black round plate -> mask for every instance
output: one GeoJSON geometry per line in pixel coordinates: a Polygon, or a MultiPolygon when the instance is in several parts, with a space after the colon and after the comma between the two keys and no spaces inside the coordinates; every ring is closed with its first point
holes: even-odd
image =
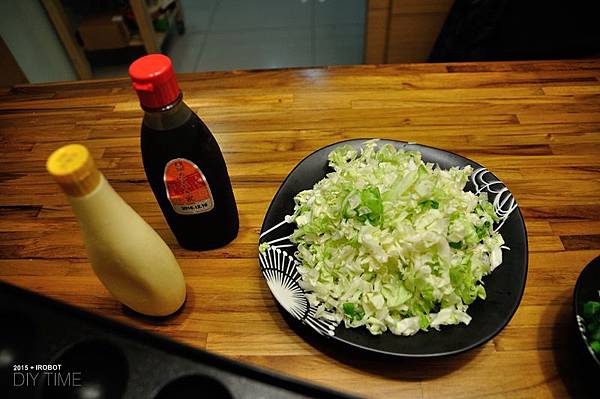
{"type": "Polygon", "coordinates": [[[420,151],[423,161],[435,163],[445,170],[455,166],[464,167],[470,164],[475,171],[465,189],[475,192],[478,188],[489,192],[490,202],[498,197],[497,203],[505,218],[500,231],[510,250],[503,250],[503,263],[490,275],[483,277],[488,297],[485,301],[477,300],[469,307],[468,312],[472,319],[469,325],[442,326],[440,331],[420,332],[410,337],[396,336],[389,332],[376,336],[372,335],[366,328],[347,329],[342,323],[338,326],[314,318],[314,309],[310,306],[297,282],[300,277],[293,256],[296,249],[286,238],[293,232],[295,225],[283,222],[286,215],[292,215],[294,207],[293,197],[302,190],[309,189],[331,171],[328,165],[328,154],[337,146],[350,145],[358,149],[367,139],[356,139],[336,143],[318,150],[301,161],[287,177],[273,199],[262,225],[259,243],[270,243],[270,249],[258,255],[262,272],[275,298],[287,312],[322,335],[365,350],[392,355],[408,357],[432,357],[459,353],[481,345],[499,333],[510,320],[518,307],[525,287],[528,262],[527,236],[523,217],[508,189],[491,173],[475,162],[450,152],[426,146],[391,140],[379,140],[379,145],[390,143],[396,147],[420,151]]]}
{"type": "Polygon", "coordinates": [[[600,301],[600,256],[598,256],[586,266],[578,277],[574,292],[574,298],[573,303],[574,307],[575,319],[579,332],[579,341],[584,353],[587,353],[587,358],[600,369],[600,356],[594,353],[589,345],[584,332],[583,309],[584,303],[592,300],[596,301],[600,301]]]}

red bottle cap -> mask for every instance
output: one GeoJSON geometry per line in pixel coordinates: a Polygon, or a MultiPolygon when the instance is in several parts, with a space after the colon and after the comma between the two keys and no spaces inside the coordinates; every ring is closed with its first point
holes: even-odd
{"type": "Polygon", "coordinates": [[[138,95],[142,108],[147,109],[160,109],[176,101],[181,92],[177,83],[175,75],[170,58],[161,54],[151,54],[142,57],[133,62],[129,68],[129,74],[132,81],[132,85],[138,95]]]}

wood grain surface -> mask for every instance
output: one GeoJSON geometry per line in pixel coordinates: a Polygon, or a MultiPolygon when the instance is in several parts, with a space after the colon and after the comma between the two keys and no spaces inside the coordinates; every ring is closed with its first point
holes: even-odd
{"type": "Polygon", "coordinates": [[[145,178],[140,157],[139,134],[142,113],[127,79],[17,86],[0,92],[0,279],[66,302],[210,351],[351,393],[376,398],[493,397],[561,397],[585,395],[581,359],[575,354],[572,327],[572,292],[578,274],[589,261],[600,254],[600,60],[497,63],[394,65],[193,74],[179,76],[185,100],[212,129],[225,154],[239,207],[241,227],[237,240],[222,249],[196,253],[179,248],[165,223],[145,178]],[[320,147],[346,138],[377,137],[412,141],[456,152],[488,167],[507,184],[523,210],[529,235],[529,273],[524,297],[512,321],[498,336],[478,349],[459,355],[440,359],[408,360],[371,357],[342,348],[291,325],[283,318],[260,273],[257,258],[258,232],[268,205],[283,179],[300,160],[320,147]],[[88,146],[104,174],[122,197],[153,226],[174,250],[188,282],[188,300],[182,312],[163,321],[144,318],[125,310],[101,285],[89,266],[76,221],[63,195],[44,170],[45,159],[57,146],[75,141],[88,146]]]}

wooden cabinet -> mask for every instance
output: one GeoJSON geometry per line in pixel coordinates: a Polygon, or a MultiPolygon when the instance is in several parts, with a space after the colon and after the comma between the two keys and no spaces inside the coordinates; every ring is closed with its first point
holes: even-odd
{"type": "MultiPolygon", "coordinates": [[[[48,15],[54,26],[80,79],[92,79],[92,73],[90,65],[82,47],[75,38],[75,33],[77,29],[69,19],[60,0],[41,0],[47,11],[48,15]]],[[[130,39],[128,45],[131,46],[144,46],[148,53],[160,53],[162,45],[166,36],[166,32],[156,32],[153,26],[152,14],[154,10],[148,4],[148,0],[129,0],[130,6],[134,14],[136,23],[139,29],[139,35],[130,39]]],[[[167,1],[168,4],[175,3],[175,8],[171,14],[170,23],[176,23],[180,32],[183,32],[183,18],[180,0],[167,1]]]]}
{"type": "Polygon", "coordinates": [[[365,63],[389,63],[422,62],[427,61],[428,57],[453,3],[455,0],[370,0],[368,5],[365,47],[365,63]]]}

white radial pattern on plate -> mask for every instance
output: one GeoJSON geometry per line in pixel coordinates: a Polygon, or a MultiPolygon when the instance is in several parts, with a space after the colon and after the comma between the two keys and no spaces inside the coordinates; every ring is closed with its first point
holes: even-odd
{"type": "Polygon", "coordinates": [[[298,263],[292,256],[278,248],[271,247],[259,255],[262,272],[272,293],[277,301],[283,306],[286,311],[296,318],[312,328],[320,334],[332,336],[337,325],[336,323],[325,320],[320,320],[315,317],[316,308],[310,305],[303,290],[298,283],[301,278],[298,268],[298,263]]]}
{"type": "Polygon", "coordinates": [[[511,193],[502,182],[491,177],[491,173],[485,168],[479,168],[474,171],[471,176],[471,180],[476,189],[476,194],[486,191],[489,195],[488,199],[492,201],[494,211],[500,220],[499,224],[494,229],[495,232],[499,231],[512,212],[517,208],[517,204],[511,193]]]}
{"type": "Polygon", "coordinates": [[[585,322],[584,318],[579,315],[576,315],[576,318],[579,330],[582,335],[585,345],[588,351],[595,360],[600,363],[600,360],[596,355],[591,346],[587,337],[586,331],[585,322]]]}

